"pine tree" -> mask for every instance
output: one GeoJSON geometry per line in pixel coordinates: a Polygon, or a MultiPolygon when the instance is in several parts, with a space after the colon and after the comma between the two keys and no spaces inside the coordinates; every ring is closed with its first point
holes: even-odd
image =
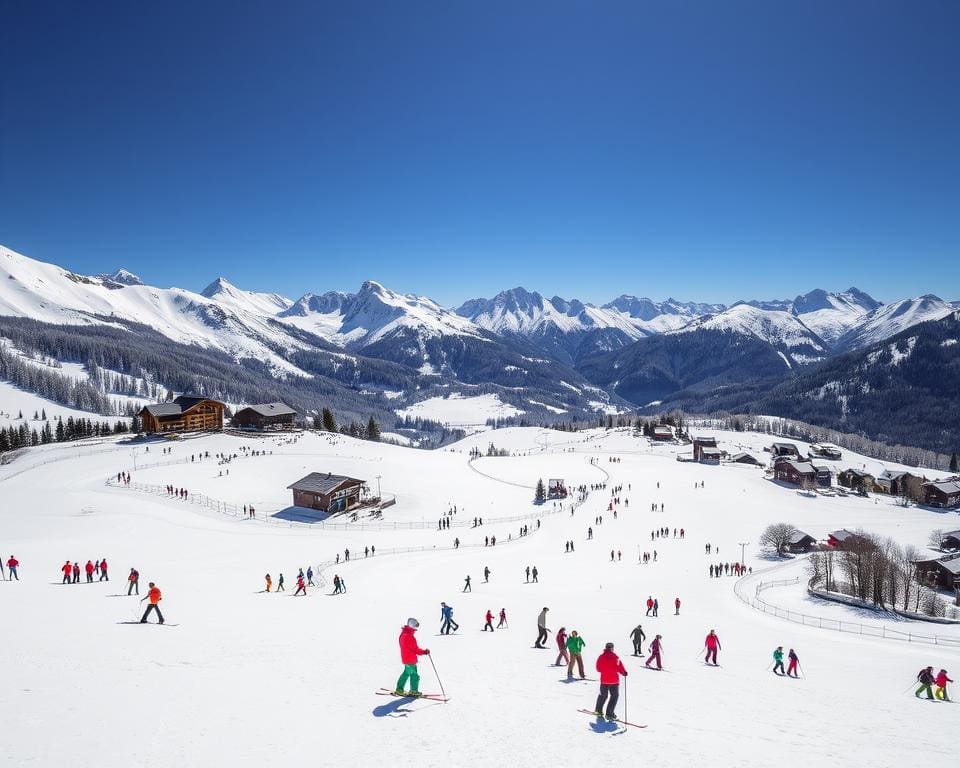
{"type": "Polygon", "coordinates": [[[535,498],[535,503],[540,504],[544,503],[546,499],[546,492],[544,484],[542,479],[543,478],[539,479],[536,487],[535,498]]]}
{"type": "Polygon", "coordinates": [[[337,432],[337,426],[335,418],[329,408],[325,407],[322,410],[322,428],[327,431],[332,432],[337,432]]]}
{"type": "Polygon", "coordinates": [[[950,461],[949,468],[951,472],[958,472],[958,457],[956,452],[954,452],[951,457],[950,461]]]}
{"type": "Polygon", "coordinates": [[[371,441],[380,441],[380,429],[373,416],[369,417],[367,428],[366,438],[371,441]]]}

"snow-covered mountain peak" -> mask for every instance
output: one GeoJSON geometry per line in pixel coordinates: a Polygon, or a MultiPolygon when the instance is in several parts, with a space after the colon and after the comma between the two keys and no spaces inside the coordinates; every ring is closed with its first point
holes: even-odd
{"type": "Polygon", "coordinates": [[[140,277],[132,273],[125,269],[121,268],[108,275],[104,276],[107,280],[115,283],[128,286],[137,285],[144,285],[144,284],[140,277]]]}
{"type": "Polygon", "coordinates": [[[931,293],[883,305],[864,315],[859,323],[838,339],[836,347],[839,351],[855,350],[883,340],[921,322],[939,319],[949,314],[954,309],[951,304],[931,293]]]}
{"type": "Polygon", "coordinates": [[[294,303],[289,299],[276,293],[260,293],[241,289],[235,286],[224,277],[220,276],[204,288],[200,295],[227,306],[256,314],[273,316],[288,309],[294,303]]]}

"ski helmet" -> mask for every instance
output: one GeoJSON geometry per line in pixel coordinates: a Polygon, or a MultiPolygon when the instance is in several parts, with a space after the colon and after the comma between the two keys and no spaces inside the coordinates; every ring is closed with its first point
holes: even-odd
{"type": "Polygon", "coordinates": [[[420,622],[415,618],[410,617],[407,621],[407,626],[416,629],[420,626],[420,622]]]}

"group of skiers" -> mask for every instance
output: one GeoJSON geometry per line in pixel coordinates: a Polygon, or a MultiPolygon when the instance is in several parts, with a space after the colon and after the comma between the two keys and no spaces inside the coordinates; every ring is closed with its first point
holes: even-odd
{"type": "Polygon", "coordinates": [[[784,659],[783,646],[778,646],[773,652],[774,665],[772,670],[775,674],[795,677],[799,677],[798,671],[799,659],[793,648],[789,649],[788,659],[789,663],[787,668],[784,671],[783,657],[784,659]]]}
{"type": "Polygon", "coordinates": [[[933,665],[924,668],[918,673],[917,679],[920,684],[915,693],[915,695],[918,699],[925,691],[927,699],[933,700],[937,699],[949,702],[946,687],[948,682],[953,682],[945,669],[941,669],[935,676],[933,672],[933,665]],[[932,689],[933,684],[937,686],[935,695],[932,689]]]}
{"type": "MultiPolygon", "coordinates": [[[[109,581],[108,572],[108,565],[106,560],[103,558],[95,561],[88,560],[83,569],[86,575],[86,582],[91,584],[94,580],[94,574],[98,575],[98,581],[109,581]]],[[[62,584],[76,583],[80,583],[81,567],[78,562],[71,563],[68,559],[60,569],[63,575],[62,584]]]]}
{"type": "MultiPolygon", "coordinates": [[[[301,566],[298,571],[296,579],[297,587],[292,596],[307,595],[306,590],[307,586],[316,587],[313,579],[314,573],[312,566],[308,566],[305,572],[301,566]]],[[[285,592],[284,574],[281,572],[278,578],[275,593],[285,592]]],[[[273,589],[273,579],[268,572],[264,577],[265,581],[265,592],[270,593],[273,589]]],[[[335,594],[345,590],[340,589],[341,580],[335,575],[334,580],[335,594]]]]}
{"type": "Polygon", "coordinates": [[[748,573],[752,573],[752,568],[740,563],[731,563],[728,562],[724,563],[710,564],[708,571],[710,578],[719,577],[723,575],[740,577],[748,573]]]}

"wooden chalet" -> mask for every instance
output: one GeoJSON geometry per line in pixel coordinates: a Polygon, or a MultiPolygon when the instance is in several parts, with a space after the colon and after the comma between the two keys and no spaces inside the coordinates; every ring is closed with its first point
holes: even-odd
{"type": "Polygon", "coordinates": [[[960,549],[960,530],[956,530],[952,531],[943,532],[941,539],[941,547],[944,549],[949,549],[951,550],[960,549]]]}
{"type": "Polygon", "coordinates": [[[944,557],[930,560],[914,561],[918,579],[932,588],[938,588],[954,590],[960,588],[960,554],[954,554],[944,557]]]}
{"type": "Polygon", "coordinates": [[[960,506],[960,481],[956,480],[949,480],[945,481],[924,482],[921,487],[923,495],[923,503],[929,506],[945,508],[952,508],[960,506]]]}
{"type": "Polygon", "coordinates": [[[842,458],[842,452],[839,447],[831,443],[816,443],[810,445],[809,456],[833,460],[838,460],[842,458]]]}
{"type": "Polygon", "coordinates": [[[818,471],[808,462],[792,460],[783,460],[776,463],[774,469],[774,475],[776,480],[792,484],[804,488],[811,488],[817,485],[818,471]]]}
{"type": "Polygon", "coordinates": [[[223,428],[225,405],[221,402],[200,396],[184,394],[176,398],[171,402],[152,404],[143,407],[138,414],[141,420],[143,431],[147,433],[171,433],[220,430],[223,428]]]}
{"type": "Polygon", "coordinates": [[[799,460],[801,456],[798,448],[795,444],[786,442],[774,442],[771,446],[770,451],[774,458],[781,457],[791,457],[799,460]]]}
{"type": "Polygon", "coordinates": [[[832,473],[830,467],[825,464],[817,462],[811,462],[812,465],[816,473],[816,483],[818,487],[825,488],[831,487],[832,483],[832,473]]]}
{"type": "Polygon", "coordinates": [[[827,541],[828,546],[838,550],[851,549],[867,546],[872,547],[870,543],[861,536],[846,529],[840,529],[829,534],[827,541]]]}
{"type": "Polygon", "coordinates": [[[838,473],[837,478],[838,484],[851,490],[867,492],[873,490],[875,480],[873,475],[865,471],[854,468],[849,468],[838,473]]]}
{"type": "Polygon", "coordinates": [[[695,461],[701,462],[705,461],[712,462],[719,461],[720,457],[720,452],[718,448],[716,439],[713,437],[695,437],[693,443],[693,456],[695,461]],[[709,450],[709,452],[705,457],[704,450],[709,450]]]}
{"type": "Polygon", "coordinates": [[[740,452],[730,456],[730,462],[733,463],[746,464],[759,466],[763,463],[751,454],[744,452],[740,452]]]}
{"type": "Polygon", "coordinates": [[[908,488],[908,482],[917,477],[906,471],[890,470],[885,470],[881,474],[876,477],[875,484],[881,491],[894,495],[906,495],[908,488]]]}
{"type": "Polygon", "coordinates": [[[281,429],[292,429],[295,425],[297,415],[296,411],[280,401],[269,403],[249,405],[237,411],[230,422],[234,427],[276,430],[281,429]]]}
{"type": "Polygon", "coordinates": [[[658,425],[653,428],[653,439],[660,441],[669,441],[674,439],[674,433],[673,428],[668,425],[658,425]]]}
{"type": "Polygon", "coordinates": [[[787,545],[787,549],[790,553],[797,554],[810,552],[816,548],[816,539],[803,531],[798,530],[789,539],[787,545]]]}
{"type": "Polygon", "coordinates": [[[293,502],[295,506],[319,510],[330,514],[345,511],[359,504],[361,492],[365,486],[364,480],[328,473],[320,473],[314,472],[286,487],[293,491],[293,502]]]}

